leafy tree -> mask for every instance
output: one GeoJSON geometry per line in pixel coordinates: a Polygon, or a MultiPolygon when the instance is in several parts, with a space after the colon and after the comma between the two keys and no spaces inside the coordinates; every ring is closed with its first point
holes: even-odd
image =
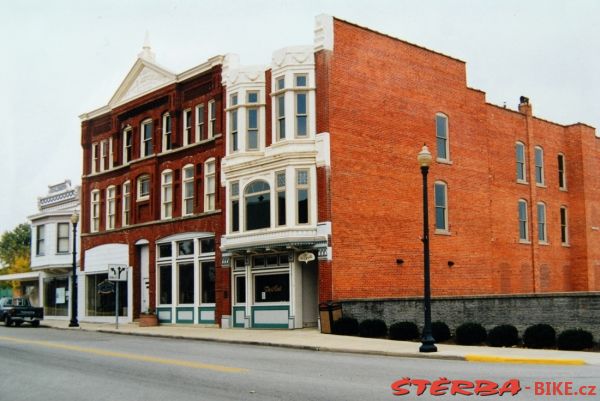
{"type": "Polygon", "coordinates": [[[25,223],[19,225],[12,230],[4,232],[0,238],[0,264],[4,267],[9,267],[14,266],[15,262],[18,258],[25,258],[29,261],[30,254],[31,234],[31,230],[29,225],[25,223]]]}

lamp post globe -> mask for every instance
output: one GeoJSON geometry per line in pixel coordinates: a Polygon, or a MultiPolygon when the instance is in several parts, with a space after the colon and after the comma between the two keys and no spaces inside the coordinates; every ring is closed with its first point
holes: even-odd
{"type": "Polygon", "coordinates": [[[71,319],[68,327],[79,327],[77,316],[77,296],[78,298],[76,275],[76,255],[77,251],[76,246],[77,242],[76,241],[77,226],[79,219],[79,215],[76,211],[71,215],[70,219],[72,226],[73,237],[72,242],[72,264],[71,287],[71,319]]]}
{"type": "Polygon", "coordinates": [[[436,343],[432,335],[431,324],[431,301],[430,278],[430,264],[428,208],[428,188],[427,179],[428,171],[433,159],[431,153],[425,144],[419,153],[417,159],[421,169],[423,184],[423,232],[424,260],[424,327],[422,337],[422,344],[419,349],[420,352],[436,352],[437,348],[434,343],[436,343]]]}

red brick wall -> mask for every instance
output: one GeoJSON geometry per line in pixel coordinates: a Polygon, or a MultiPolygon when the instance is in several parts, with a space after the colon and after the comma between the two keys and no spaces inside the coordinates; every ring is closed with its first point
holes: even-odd
{"type": "MultiPolygon", "coordinates": [[[[589,250],[578,250],[600,234],[584,228],[598,209],[597,184],[591,168],[581,173],[581,181],[596,189],[583,191],[574,171],[567,193],[558,190],[557,153],[566,154],[568,175],[583,159],[572,149],[571,129],[485,103],[485,94],[466,87],[465,63],[417,46],[334,19],[334,52],[317,52],[318,95],[328,97],[328,108],[318,118],[318,130],[331,132],[331,178],[330,185],[333,257],[331,268],[332,298],[337,299],[394,297],[419,295],[423,292],[422,207],[421,173],[415,157],[425,142],[435,156],[436,151],[435,116],[440,111],[448,116],[451,165],[433,162],[429,176],[432,290],[433,296],[536,292],[593,289],[591,269],[584,260],[591,255],[589,250]],[[528,146],[528,180],[532,184],[533,146],[544,147],[546,188],[516,183],[515,143],[519,139],[528,146]],[[448,185],[449,235],[434,234],[433,184],[438,179],[448,185]],[[518,198],[528,199],[531,245],[518,244],[518,198]],[[538,201],[546,202],[549,245],[538,245],[536,207],[538,201]],[[572,247],[562,247],[560,239],[559,207],[564,204],[569,207],[572,247]],[[588,233],[587,243],[575,234],[581,229],[588,233]],[[398,258],[405,260],[402,266],[395,264],[398,258]]],[[[584,160],[592,160],[598,171],[598,142],[590,131],[579,135],[586,144],[584,160]]],[[[320,97],[317,102],[318,110],[323,101],[320,97]]]]}

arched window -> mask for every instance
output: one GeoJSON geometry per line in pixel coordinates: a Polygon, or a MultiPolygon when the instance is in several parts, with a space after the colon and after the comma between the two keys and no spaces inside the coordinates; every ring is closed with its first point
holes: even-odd
{"type": "Polygon", "coordinates": [[[518,202],[518,209],[519,231],[519,240],[524,242],[529,241],[528,224],[528,206],[526,200],[520,199],[518,202]]]}
{"type": "Polygon", "coordinates": [[[270,227],[270,187],[268,183],[264,181],[255,181],[247,185],[245,190],[246,222],[246,230],[252,230],[270,227]]]}

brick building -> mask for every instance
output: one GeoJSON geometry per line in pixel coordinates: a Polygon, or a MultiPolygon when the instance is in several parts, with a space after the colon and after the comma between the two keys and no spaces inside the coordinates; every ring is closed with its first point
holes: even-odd
{"type": "Polygon", "coordinates": [[[289,47],[274,52],[269,67],[244,67],[234,55],[221,56],[178,76],[156,66],[147,47],[107,107],[82,116],[82,144],[84,148],[82,285],[96,274],[95,283],[104,278],[106,263],[126,263],[132,267],[128,290],[130,319],[149,306],[156,306],[162,322],[216,322],[228,327],[303,327],[317,324],[317,303],[328,299],[371,303],[422,295],[421,178],[416,156],[425,142],[435,156],[430,170],[431,202],[432,295],[439,296],[517,294],[600,290],[600,142],[593,128],[583,124],[564,126],[534,117],[529,99],[522,97],[517,111],[487,103],[484,92],[467,87],[465,62],[326,15],[317,17],[314,46],[289,47]],[[186,176],[192,183],[192,197],[186,198],[186,176]],[[193,257],[182,248],[191,240],[194,245],[193,257]],[[207,133],[190,140],[200,124],[207,133]],[[188,217],[184,211],[187,198],[194,205],[188,217]],[[205,107],[201,121],[197,109],[205,107]],[[190,164],[193,178],[185,172],[190,164]]]}

